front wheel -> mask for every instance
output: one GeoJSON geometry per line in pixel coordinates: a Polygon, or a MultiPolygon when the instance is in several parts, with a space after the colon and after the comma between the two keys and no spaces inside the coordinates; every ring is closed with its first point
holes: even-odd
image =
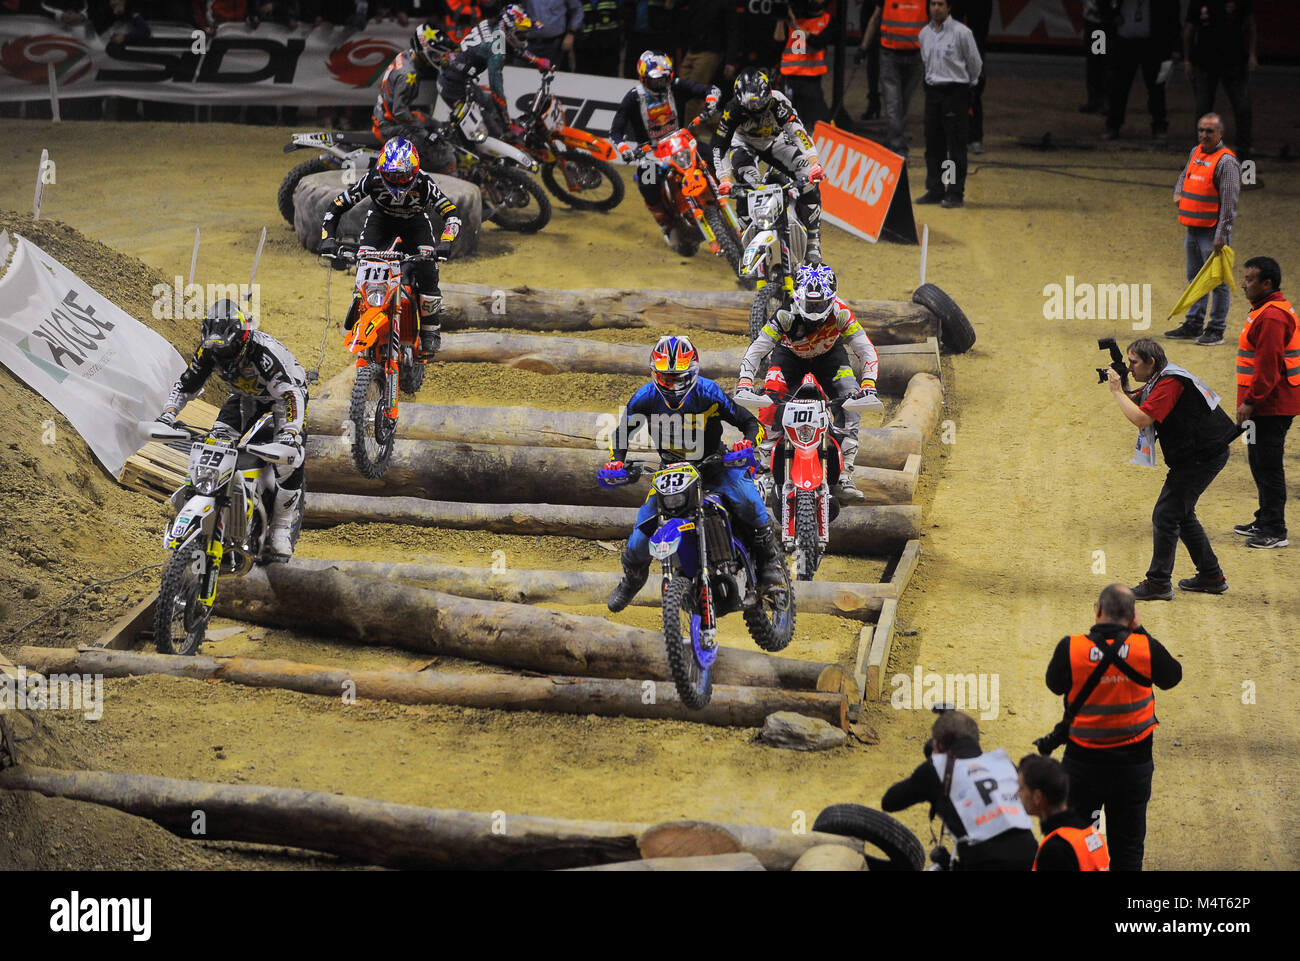
{"type": "MultiPolygon", "coordinates": [[[[756,292],[749,315],[749,342],[753,343],[758,337],[762,329],[781,306],[783,287],[778,284],[768,283],[756,292]]],[[[770,362],[770,353],[759,364],[754,376],[755,384],[761,384],[765,378],[770,362]]]]}
{"type": "Polygon", "coordinates": [[[396,425],[388,416],[386,384],[382,365],[372,363],[358,369],[351,397],[349,416],[354,461],[361,475],[372,479],[381,477],[387,470],[393,449],[396,429],[396,425]]]}
{"type": "Polygon", "coordinates": [[[574,152],[560,155],[556,163],[542,166],[541,177],[548,190],[561,201],[576,209],[608,211],[618,206],[623,201],[625,190],[623,180],[610,164],[586,153],[574,152]]]}
{"type": "Polygon", "coordinates": [[[208,581],[210,560],[201,547],[191,544],[175,551],[165,566],[155,610],[154,636],[156,649],[163,654],[190,656],[196,653],[204,638],[211,610],[200,598],[208,581]]]}
{"type": "Polygon", "coordinates": [[[662,610],[667,659],[678,694],[687,707],[698,710],[706,706],[712,698],[712,668],[717,652],[716,645],[706,650],[700,648],[701,622],[695,582],[685,577],[677,577],[668,582],[663,595],[662,610]]]}
{"type": "Polygon", "coordinates": [[[821,556],[821,547],[819,538],[820,514],[816,491],[797,491],[796,495],[795,514],[795,554],[797,562],[798,580],[812,581],[820,562],[821,556]]]}
{"type": "Polygon", "coordinates": [[[484,219],[489,220],[504,229],[524,233],[534,233],[545,227],[551,217],[551,204],[544,191],[525,171],[509,167],[493,167],[480,187],[484,208],[484,219]]]}
{"type": "Polygon", "coordinates": [[[740,269],[743,253],[739,238],[721,209],[715,205],[705,208],[705,219],[718,241],[724,255],[738,281],[751,288],[754,286],[754,280],[740,277],[740,269]]]}
{"type": "Polygon", "coordinates": [[[771,592],[763,594],[758,605],[743,612],[743,617],[751,637],[760,649],[770,652],[785,650],[793,638],[796,617],[795,598],[788,571],[782,564],[783,576],[782,590],[774,597],[771,592]]]}

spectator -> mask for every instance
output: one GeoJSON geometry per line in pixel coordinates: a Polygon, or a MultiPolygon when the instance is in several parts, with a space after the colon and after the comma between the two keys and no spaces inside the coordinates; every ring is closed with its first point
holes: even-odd
{"type": "Polygon", "coordinates": [[[957,870],[1025,871],[1031,867],[1036,849],[1031,820],[1019,804],[1017,771],[1003,748],[985,752],[980,748],[978,724],[971,716],[957,711],[946,711],[933,723],[931,740],[925,744],[926,760],[907,778],[892,785],[884,794],[880,807],[887,812],[899,811],[918,803],[929,803],[957,840],[957,870]]]}
{"type": "Polygon", "coordinates": [[[581,0],[525,0],[524,7],[536,26],[527,36],[527,49],[534,55],[548,60],[557,68],[569,67],[568,58],[573,54],[576,31],[582,26],[584,13],[581,0]]]}
{"type": "Polygon", "coordinates": [[[1255,435],[1247,447],[1250,470],[1258,491],[1259,508],[1252,523],[1234,527],[1236,533],[1248,536],[1246,547],[1273,548],[1288,546],[1285,517],[1286,491],[1283,455],[1286,434],[1295,415],[1300,413],[1300,327],[1295,310],[1280,291],[1281,273],[1278,263],[1270,257],[1256,257],[1246,261],[1242,288],[1252,307],[1239,339],[1237,362],[1237,424],[1253,421],[1255,435]]]}
{"type": "Polygon", "coordinates": [[[1136,72],[1140,69],[1147,92],[1153,137],[1161,138],[1168,133],[1165,85],[1158,78],[1163,61],[1181,59],[1177,40],[1179,0],[1103,0],[1103,13],[1112,27],[1107,36],[1107,72],[1108,112],[1104,140],[1118,139],[1125,117],[1129,95],[1136,72]]]}
{"type": "Polygon", "coordinates": [[[778,27],[786,20],[787,4],[782,0],[774,0],[769,7],[746,0],[732,0],[727,30],[727,46],[724,55],[724,84],[730,85],[741,71],[754,66],[762,70],[770,77],[776,76],[776,67],[780,59],[784,41],[778,37],[778,27]]]}
{"type": "Polygon", "coordinates": [[[809,131],[813,130],[817,122],[830,120],[830,112],[825,100],[822,83],[827,71],[827,46],[836,40],[839,28],[825,9],[825,0],[791,0],[785,30],[787,37],[781,60],[781,73],[796,111],[809,131]]]}
{"type": "Polygon", "coordinates": [[[255,29],[262,22],[281,24],[292,30],[298,26],[299,8],[298,0],[253,0],[248,21],[250,27],[255,29]]]}
{"type": "MultiPolygon", "coordinates": [[[[1174,201],[1178,206],[1178,219],[1186,228],[1185,247],[1187,280],[1193,280],[1211,255],[1230,243],[1239,197],[1241,173],[1237,157],[1222,143],[1222,123],[1217,114],[1205,114],[1197,123],[1198,145],[1192,151],[1175,187],[1174,201]]],[[[1223,343],[1231,292],[1225,282],[1190,307],[1181,326],[1166,332],[1165,336],[1177,339],[1194,339],[1202,346],[1215,346],[1223,343]],[[1206,299],[1211,300],[1210,321],[1205,325],[1206,299]]]]}
{"type": "Polygon", "coordinates": [[[1101,6],[1102,0],[1083,0],[1084,43],[1085,47],[1085,77],[1086,101],[1078,108],[1080,113],[1091,114],[1103,114],[1107,113],[1104,49],[1109,40],[1102,22],[1101,6]],[[1097,42],[1098,31],[1102,34],[1100,49],[1097,42]]]}
{"type": "Polygon", "coordinates": [[[427,22],[458,44],[478,22],[488,17],[483,5],[473,0],[432,0],[426,14],[427,22]]]}
{"type": "Polygon", "coordinates": [[[676,46],[672,28],[671,13],[668,6],[668,0],[622,0],[622,17],[626,33],[626,44],[624,56],[624,77],[635,78],[637,62],[643,52],[648,51],[664,52],[672,58],[676,58],[676,46]]]}
{"type": "Polygon", "coordinates": [[[1142,628],[1134,605],[1138,595],[1120,583],[1104,587],[1094,608],[1095,622],[1089,633],[1064,637],[1057,645],[1046,671],[1046,685],[1052,693],[1065,696],[1068,733],[1062,766],[1069,777],[1069,805],[1083,819],[1095,823],[1104,809],[1112,871],[1141,870],[1144,854],[1147,805],[1150,799],[1154,766],[1152,758],[1153,731],[1157,725],[1153,685],[1167,691],[1182,680],[1182,668],[1165,647],[1142,628]]]}
{"type": "MultiPolygon", "coordinates": [[[[880,119],[882,106],[880,83],[880,34],[878,30],[868,39],[866,33],[866,24],[863,23],[861,41],[865,42],[865,47],[860,45],[854,56],[855,65],[866,59],[868,90],[867,106],[862,117],[864,121],[880,119]]],[[[863,0],[863,16],[869,18],[868,10],[874,0],[863,0]]]]}
{"type": "Polygon", "coordinates": [[[1142,388],[1126,394],[1114,369],[1108,369],[1109,386],[1124,416],[1140,430],[1134,462],[1154,468],[1154,439],[1158,439],[1168,472],[1153,512],[1153,555],[1145,580],[1132,590],[1138,600],[1173,600],[1171,581],[1179,539],[1185,544],[1198,572],[1195,577],[1178,581],[1181,590],[1217,594],[1227,592],[1228,584],[1206,534],[1195,513],[1196,501],[1227,463],[1230,442],[1238,435],[1231,418],[1219,407],[1219,396],[1194,374],[1168,362],[1162,346],[1147,337],[1132,343],[1127,350],[1129,371],[1142,388]]]}
{"type": "Polygon", "coordinates": [[[920,51],[919,34],[929,20],[927,0],[875,0],[876,5],[860,44],[860,50],[866,50],[879,33],[881,50],[880,83],[886,121],[884,145],[894,152],[906,157],[909,151],[905,127],[911,100],[924,75],[920,51]]]}
{"type": "Polygon", "coordinates": [[[589,74],[612,77],[619,76],[624,25],[618,0],[583,0],[583,22],[575,37],[575,49],[578,71],[589,74]]]}
{"type": "Polygon", "coordinates": [[[43,12],[65,27],[74,27],[86,23],[89,18],[89,6],[87,0],[42,0],[40,7],[43,12]]]}
{"type": "Polygon", "coordinates": [[[96,33],[102,37],[110,44],[119,44],[128,39],[140,39],[150,37],[151,30],[141,13],[134,9],[128,10],[128,6],[135,8],[135,3],[128,4],[128,0],[98,0],[93,17],[93,23],[96,33]]]}
{"type": "Polygon", "coordinates": [[[967,172],[967,151],[970,93],[982,73],[982,62],[971,29],[950,17],[949,0],[930,0],[931,22],[918,34],[925,74],[926,191],[917,203],[939,203],[945,208],[958,208],[964,206],[964,188],[967,172]],[[952,170],[944,169],[948,159],[952,162],[952,170]]]}
{"type": "Polygon", "coordinates": [[[193,0],[193,22],[207,33],[212,34],[218,25],[229,22],[240,22],[246,19],[248,11],[247,0],[193,0]]]}
{"type": "Polygon", "coordinates": [[[1237,156],[1243,160],[1251,157],[1253,145],[1250,75],[1258,68],[1256,27],[1252,0],[1190,0],[1183,32],[1184,67],[1188,79],[1192,81],[1198,116],[1212,112],[1217,88],[1221,82],[1233,110],[1237,156]]]}
{"type": "MultiPolygon", "coordinates": [[[[687,41],[686,52],[681,60],[678,73],[681,79],[708,86],[717,80],[727,43],[727,26],[729,11],[729,0],[688,0],[681,14],[681,34],[687,41]]],[[[692,117],[698,115],[703,101],[695,97],[686,104],[686,115],[692,117]]]]}
{"type": "Polygon", "coordinates": [[[1033,871],[1108,871],[1110,858],[1105,841],[1092,823],[1067,807],[1069,779],[1062,765],[1050,757],[1035,754],[1023,757],[1018,765],[1019,779],[1019,797],[1026,813],[1039,819],[1043,837],[1033,863],[1033,871]]]}
{"type": "Polygon", "coordinates": [[[987,63],[987,41],[992,10],[992,0],[955,0],[953,7],[953,16],[971,29],[982,64],[978,82],[970,91],[970,121],[968,137],[968,147],[971,153],[982,154],[984,150],[984,133],[982,96],[986,83],[984,67],[987,63]]]}
{"type": "MultiPolygon", "coordinates": [[[[369,21],[380,23],[390,20],[400,26],[405,27],[409,25],[410,21],[408,12],[410,0],[373,0],[368,7],[369,21]]],[[[358,2],[358,11],[360,11],[362,4],[358,2]]]]}

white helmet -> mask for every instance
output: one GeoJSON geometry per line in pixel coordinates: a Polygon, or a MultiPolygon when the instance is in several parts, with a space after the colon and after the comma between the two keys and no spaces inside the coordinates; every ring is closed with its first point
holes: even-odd
{"type": "Polygon", "coordinates": [[[798,266],[793,302],[796,312],[806,321],[819,323],[829,316],[834,308],[837,294],[837,281],[834,271],[826,264],[812,265],[805,265],[798,266]]]}

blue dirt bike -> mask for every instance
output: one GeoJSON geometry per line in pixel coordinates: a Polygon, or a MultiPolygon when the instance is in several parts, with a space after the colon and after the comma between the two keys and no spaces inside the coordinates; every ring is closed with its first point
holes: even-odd
{"type": "Polygon", "coordinates": [[[781,651],[791,642],[795,623],[795,602],[787,570],[781,586],[762,593],[749,547],[734,534],[724,498],[703,488],[700,471],[722,463],[729,469],[747,469],[755,463],[752,450],[713,454],[696,465],[684,461],[659,467],[628,462],[622,471],[603,472],[598,483],[607,488],[632,482],[651,473],[657,512],[657,528],[650,540],[650,554],[663,563],[662,610],[667,659],[681,701],[694,710],[704,708],[711,700],[713,668],[718,653],[717,622],[720,617],[740,610],[753,641],[765,651],[781,651]]]}

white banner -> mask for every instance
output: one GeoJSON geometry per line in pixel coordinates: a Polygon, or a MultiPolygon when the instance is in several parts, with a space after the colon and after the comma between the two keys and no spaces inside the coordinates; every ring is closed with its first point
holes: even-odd
{"type": "MultiPolygon", "coordinates": [[[[162,337],[135,320],[30,241],[15,235],[16,247],[5,232],[0,232],[0,265],[13,247],[13,258],[0,283],[0,363],[57,408],[73,425],[108,472],[117,478],[125,462],[143,444],[136,431],[136,422],[153,418],[163,409],[172,384],[186,365],[180,354],[162,337]]],[[[34,412],[31,430],[41,430],[34,412]]]]}

